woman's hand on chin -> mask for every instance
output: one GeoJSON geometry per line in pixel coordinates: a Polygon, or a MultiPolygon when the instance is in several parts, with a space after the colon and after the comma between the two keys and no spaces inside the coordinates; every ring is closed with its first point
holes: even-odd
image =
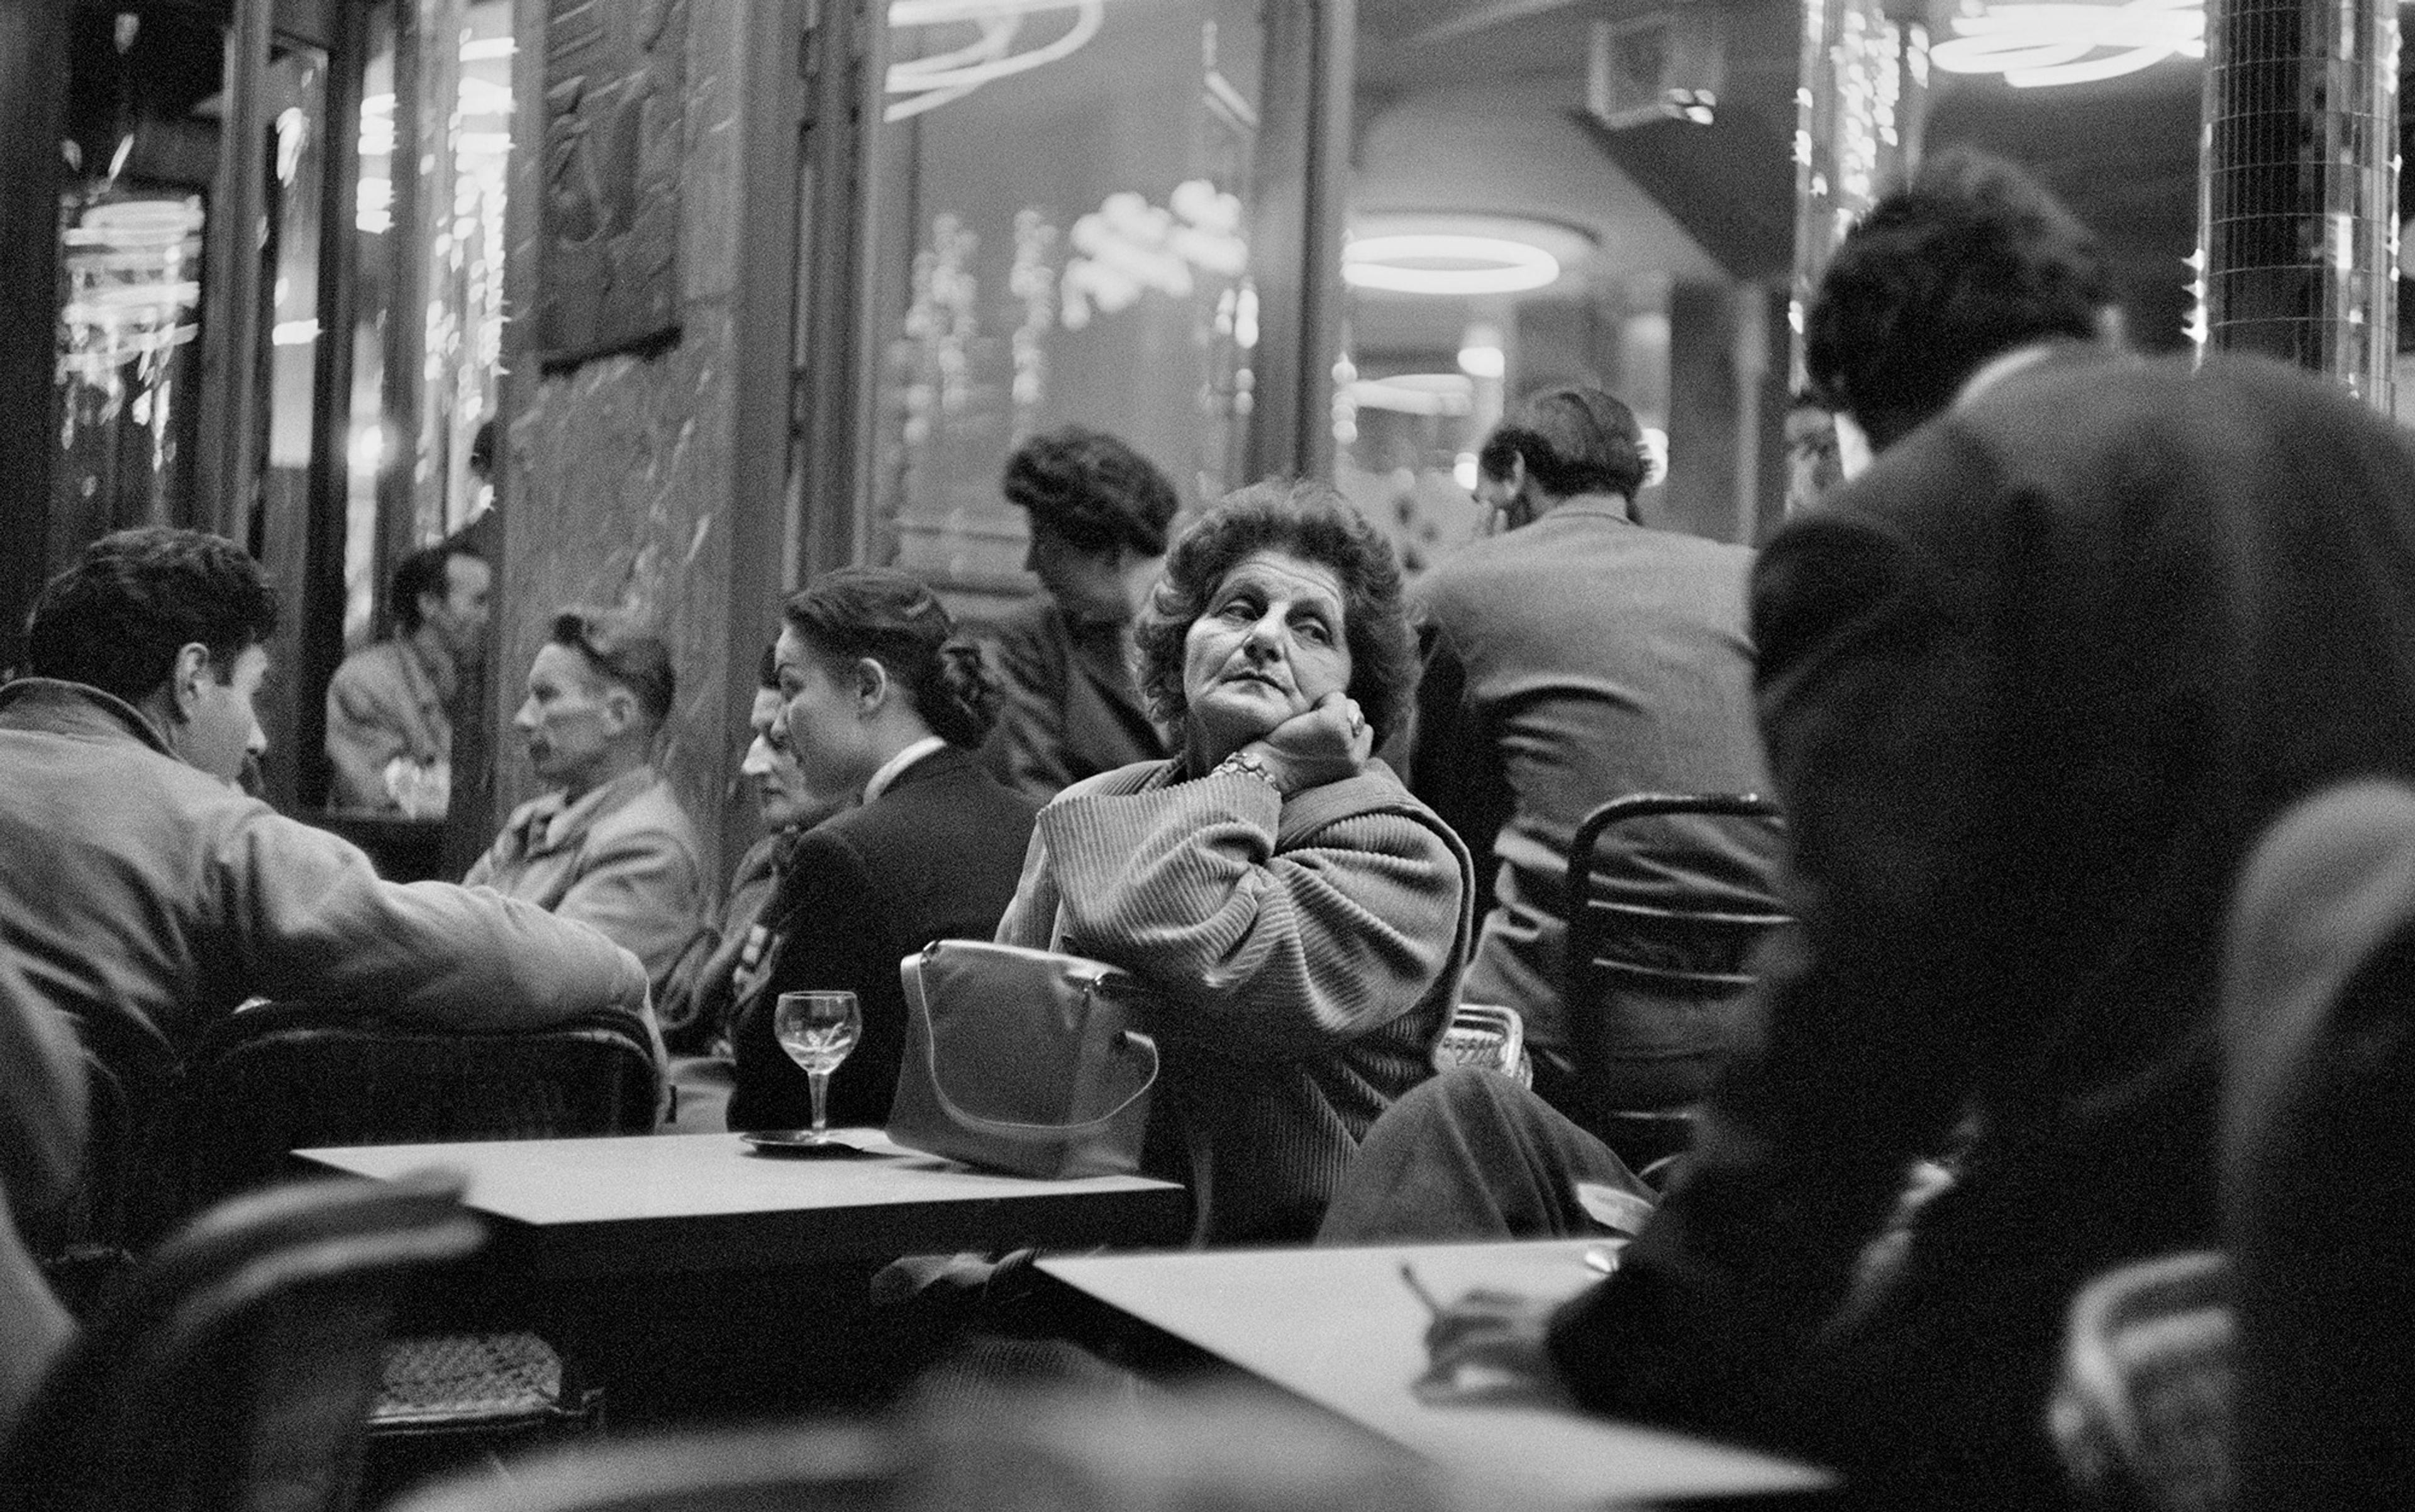
{"type": "Polygon", "coordinates": [[[1278,789],[1286,796],[1358,774],[1371,757],[1375,739],[1355,701],[1337,690],[1322,696],[1311,709],[1285,720],[1267,734],[1242,747],[1244,752],[1258,758],[1275,777],[1278,789]]]}

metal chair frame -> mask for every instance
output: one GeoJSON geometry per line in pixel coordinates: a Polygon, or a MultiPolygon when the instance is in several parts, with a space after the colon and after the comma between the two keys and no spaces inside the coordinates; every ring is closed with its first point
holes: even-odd
{"type": "MultiPolygon", "coordinates": [[[[169,1119],[170,1143],[155,1145],[171,1189],[188,1206],[223,1192],[274,1181],[288,1173],[292,1149],[323,1145],[649,1132],[653,1127],[662,1074],[637,1025],[622,1013],[600,1012],[536,1028],[488,1032],[441,1030],[380,1022],[341,1005],[290,1003],[253,1007],[212,1027],[194,1055],[169,1119]]],[[[442,1456],[446,1442],[494,1445],[590,1428],[601,1420],[602,1398],[546,1340],[523,1330],[491,1331],[489,1320],[450,1321],[451,1331],[400,1339],[389,1347],[369,1422],[380,1471],[442,1456]]]]}
{"type": "MultiPolygon", "coordinates": [[[[1733,943],[1726,955],[1738,961],[1749,955],[1749,943],[1793,921],[1785,911],[1693,908],[1626,901],[1604,895],[1598,873],[1605,837],[1636,820],[1678,815],[1760,818],[1783,829],[1783,812],[1772,800],[1751,793],[1646,793],[1611,800],[1591,810],[1572,835],[1566,876],[1567,931],[1562,997],[1570,1022],[1618,982],[1709,998],[1733,998],[1750,988],[1758,979],[1750,970],[1707,969],[1683,964],[1683,951],[1673,947],[1667,961],[1636,960],[1612,953],[1610,943],[1623,924],[1633,931],[1682,942],[1726,936],[1733,943]]],[[[1691,1109],[1603,1109],[1587,1121],[1641,1172],[1660,1165],[1690,1144],[1691,1109]]],[[[1583,1066],[1584,1043],[1579,1037],[1571,1047],[1583,1066]]]]}
{"type": "Polygon", "coordinates": [[[637,1025],[621,1013],[600,1012],[541,1027],[498,1031],[448,1030],[382,1021],[342,1005],[284,1003],[248,1009],[211,1027],[188,1061],[156,1156],[173,1170],[174,1193],[190,1207],[287,1174],[291,1150],[315,1146],[650,1131],[653,1126],[662,1075],[637,1025]]]}
{"type": "Polygon", "coordinates": [[[483,1226],[459,1205],[459,1178],[429,1172],[386,1183],[327,1181],[284,1187],[212,1208],[116,1280],[90,1324],[44,1377],[0,1460],[0,1512],[339,1512],[351,1503],[385,1332],[402,1289],[415,1275],[467,1256],[484,1241],[483,1226]]]}

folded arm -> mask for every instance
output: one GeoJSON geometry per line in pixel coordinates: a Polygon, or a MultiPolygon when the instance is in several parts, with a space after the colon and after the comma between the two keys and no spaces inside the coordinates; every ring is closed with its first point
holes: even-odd
{"type": "MultiPolygon", "coordinates": [[[[1436,831],[1399,813],[1362,814],[1332,823],[1298,849],[1275,850],[1281,803],[1272,787],[1248,775],[1220,775],[1139,794],[1067,797],[1042,812],[1036,840],[1062,906],[1065,949],[1116,963],[1177,995],[1188,1011],[1166,1031],[1197,1037],[1200,1048],[1244,1058],[1298,1056],[1353,1038],[1410,1010],[1453,965],[1462,882],[1457,858],[1436,831]]],[[[1039,930],[1011,911],[1002,938],[1039,930]]]]}
{"type": "Polygon", "coordinates": [[[398,884],[378,877],[367,856],[342,839],[263,810],[253,810],[218,843],[231,852],[217,870],[232,894],[226,900],[245,958],[240,967],[252,991],[279,999],[357,1000],[398,1017],[451,1027],[486,1031],[542,1026],[599,1010],[624,1010],[640,1023],[654,1044],[644,968],[635,956],[589,926],[485,890],[435,882],[398,884]]]}

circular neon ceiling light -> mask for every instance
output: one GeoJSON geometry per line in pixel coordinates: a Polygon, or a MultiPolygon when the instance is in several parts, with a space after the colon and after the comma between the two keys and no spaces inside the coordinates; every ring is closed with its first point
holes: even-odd
{"type": "Polygon", "coordinates": [[[1353,287],[1402,293],[1463,296],[1516,292],[1545,287],[1559,277],[1559,259],[1538,246],[1503,237],[1457,234],[1405,233],[1355,238],[1344,246],[1342,277],[1353,287]]]}
{"type": "Polygon", "coordinates": [[[2176,55],[2204,56],[2204,13],[2200,0],[2128,0],[2124,4],[2018,3],[1989,5],[1952,19],[1956,36],[1931,46],[1928,61],[1939,69],[1959,73],[2001,73],[2013,87],[2040,87],[2084,82],[2127,75],[2176,55]]]}

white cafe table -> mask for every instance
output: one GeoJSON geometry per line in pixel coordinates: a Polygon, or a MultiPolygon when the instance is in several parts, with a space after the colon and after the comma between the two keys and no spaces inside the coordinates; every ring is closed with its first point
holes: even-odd
{"type": "Polygon", "coordinates": [[[467,1176],[466,1203],[490,1220],[493,1255],[528,1279],[637,1278],[691,1272],[764,1270],[807,1264],[886,1261],[907,1253],[1017,1248],[1140,1247],[1181,1242],[1187,1205],[1180,1187],[1134,1175],[1045,1181],[985,1173],[893,1145],[874,1130],[832,1130],[870,1153],[852,1158],[818,1158],[759,1152],[734,1134],[672,1134],[319,1148],[296,1153],[303,1160],[328,1170],[383,1179],[428,1167],[454,1168],[467,1176]]]}
{"type": "Polygon", "coordinates": [[[1834,1476],[1808,1465],[1664,1430],[1614,1422],[1549,1406],[1493,1402],[1428,1403],[1412,1389],[1427,1364],[1423,1338],[1429,1315],[1400,1275],[1405,1260],[1431,1292],[1447,1301],[1480,1286],[1561,1298],[1599,1279],[1584,1259],[1601,1241],[1559,1239],[1458,1245],[1418,1245],[1042,1258],[1040,1269],[1083,1294],[1418,1453],[1479,1485],[1515,1488],[1530,1496],[1570,1505],[1811,1492],[1834,1486],[1834,1476]]]}

